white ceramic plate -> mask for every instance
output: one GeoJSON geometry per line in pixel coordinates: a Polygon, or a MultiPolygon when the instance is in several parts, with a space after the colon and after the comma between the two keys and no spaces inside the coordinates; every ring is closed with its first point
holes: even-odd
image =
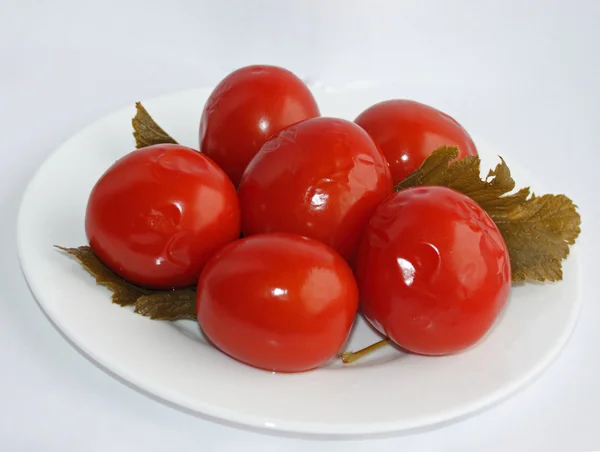
{"type": "MultiPolygon", "coordinates": [[[[111,304],[109,291],[101,287],[73,260],[53,248],[55,244],[73,247],[86,243],[83,226],[86,201],[95,181],[117,159],[134,148],[130,122],[135,109],[132,105],[89,126],[58,148],[39,170],[25,193],[18,220],[18,248],[23,271],[35,297],[55,325],[77,346],[99,364],[125,380],[159,398],[204,415],[248,426],[291,432],[332,435],[362,435],[396,431],[436,424],[474,412],[505,398],[541,373],[552,361],[567,341],[575,324],[580,304],[579,268],[575,253],[566,261],[563,282],[550,285],[527,285],[513,289],[509,305],[491,332],[474,348],[455,356],[432,358],[404,354],[389,346],[353,366],[343,366],[337,361],[321,369],[301,374],[275,374],[248,367],[229,358],[206,343],[194,321],[158,322],[133,314],[130,309],[111,304]]],[[[201,110],[210,90],[204,89],[179,93],[145,102],[146,107],[160,124],[183,144],[197,148],[197,129],[201,110]]],[[[353,119],[362,109],[386,97],[385,93],[367,89],[345,92],[314,89],[323,114],[353,119]]],[[[360,319],[347,346],[352,350],[367,345],[379,337],[360,319]]],[[[481,143],[477,143],[482,156],[497,155],[481,143]]],[[[515,170],[515,162],[509,162],[518,181],[520,172],[515,170]]]]}

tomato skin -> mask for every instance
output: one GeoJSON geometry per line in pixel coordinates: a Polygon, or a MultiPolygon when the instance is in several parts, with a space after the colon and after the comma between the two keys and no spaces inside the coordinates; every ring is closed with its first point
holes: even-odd
{"type": "Polygon", "coordinates": [[[318,367],[333,357],[345,343],[351,329],[358,306],[358,290],[351,270],[347,264],[334,250],[319,242],[293,234],[262,234],[242,239],[226,246],[209,261],[199,279],[197,291],[197,310],[199,323],[207,337],[223,352],[244,363],[263,369],[282,372],[300,372],[318,367]]]}
{"type": "Polygon", "coordinates": [[[357,255],[355,273],[360,291],[362,312],[376,328],[406,350],[425,355],[442,355],[457,352],[474,344],[487,332],[506,303],[510,292],[511,276],[509,254],[501,234],[491,219],[479,205],[465,195],[444,187],[416,187],[397,192],[380,205],[365,232],[357,255]]]}
{"type": "Polygon", "coordinates": [[[97,182],[90,195],[86,209],[85,230],[91,247],[100,260],[118,275],[135,284],[149,288],[164,289],[185,287],[195,284],[205,263],[219,248],[240,237],[240,210],[235,188],[222,170],[207,157],[192,149],[170,143],[147,147],[131,152],[112,165],[97,182]]]}
{"type": "Polygon", "coordinates": [[[459,146],[459,158],[471,155],[477,155],[477,150],[470,136],[458,122],[448,115],[430,106],[413,101],[400,99],[394,99],[381,102],[370,107],[363,112],[355,119],[356,123],[369,133],[384,154],[390,165],[394,184],[400,183],[421,165],[427,156],[440,146],[447,145],[459,146]]]}
{"type": "Polygon", "coordinates": [[[391,194],[393,189],[389,168],[383,156],[366,132],[352,122],[333,118],[314,118],[289,127],[265,144],[246,170],[239,188],[243,232],[246,236],[259,233],[286,232],[302,235],[318,240],[332,247],[350,262],[355,253],[361,233],[378,204],[391,194]]]}
{"type": "Polygon", "coordinates": [[[220,166],[237,186],[247,165],[267,140],[288,126],[306,119],[319,116],[320,112],[315,100],[307,86],[294,74],[280,67],[262,65],[245,67],[232,72],[220,82],[210,96],[203,110],[200,126],[200,149],[220,166]]]}

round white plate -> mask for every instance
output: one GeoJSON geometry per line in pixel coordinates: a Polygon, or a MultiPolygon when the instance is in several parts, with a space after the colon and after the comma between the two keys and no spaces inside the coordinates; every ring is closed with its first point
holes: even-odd
{"type": "MultiPolygon", "coordinates": [[[[89,126],[58,148],[36,173],[25,194],[18,219],[18,249],[23,271],[34,295],[51,320],[72,342],[99,364],[125,380],[159,398],[198,413],[238,424],[272,430],[310,434],[341,435],[363,435],[396,431],[431,425],[469,414],[499,401],[523,386],[546,368],[566,343],[575,324],[580,304],[579,267],[574,252],[564,265],[564,281],[556,284],[530,284],[514,288],[507,308],[491,332],[475,347],[459,355],[435,358],[404,354],[389,346],[354,365],[344,366],[338,361],[318,370],[297,374],[276,374],[251,368],[229,358],[206,343],[194,321],[165,322],[153,321],[111,303],[109,292],[96,284],[77,262],[55,249],[53,245],[73,247],[86,244],[83,223],[87,198],[95,182],[116,159],[134,149],[130,123],[135,110],[132,105],[89,126]]],[[[183,144],[197,148],[197,130],[201,110],[210,90],[205,89],[173,94],[143,103],[160,125],[183,144]]],[[[362,109],[386,97],[385,93],[367,89],[344,92],[314,89],[323,114],[353,119],[362,109]]],[[[360,318],[346,348],[357,349],[379,339],[360,318]]],[[[492,165],[497,154],[478,142],[483,157],[492,156],[492,165]]],[[[517,181],[522,180],[514,162],[509,162],[517,181]]]]}

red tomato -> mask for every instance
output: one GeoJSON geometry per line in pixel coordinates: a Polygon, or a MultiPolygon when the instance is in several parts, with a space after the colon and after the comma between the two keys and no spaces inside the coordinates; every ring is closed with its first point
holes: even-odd
{"type": "Polygon", "coordinates": [[[476,147],[466,130],[453,118],[429,106],[409,100],[389,100],[374,105],[367,109],[356,118],[355,122],[370,134],[373,139],[383,152],[390,165],[394,184],[398,184],[419,167],[429,154],[442,145],[453,145],[459,148],[459,158],[470,155],[477,155],[476,147]]]}
{"type": "Polygon", "coordinates": [[[250,66],[236,70],[221,81],[212,93],[204,108],[200,125],[200,143],[201,151],[213,159],[229,176],[233,182],[237,186],[247,165],[265,142],[272,136],[288,126],[306,119],[319,116],[319,109],[308,87],[292,73],[282,68],[271,66],[250,66]]]}
{"type": "Polygon", "coordinates": [[[358,307],[358,290],[351,270],[345,261],[329,247],[314,240],[291,234],[263,234],[243,239],[226,246],[207,264],[198,282],[197,309],[199,323],[207,337],[223,352],[247,364],[272,371],[295,372],[309,370],[321,365],[336,355],[347,339],[358,307]]]}
{"type": "Polygon", "coordinates": [[[361,306],[365,315],[376,328],[403,348],[416,353],[428,355],[441,355],[457,352],[477,342],[488,330],[506,303],[510,292],[511,276],[509,253],[500,232],[491,219],[479,205],[465,195],[444,187],[416,187],[397,192],[380,205],[366,230],[357,254],[355,270],[361,297],[361,306]]]}
{"type": "Polygon", "coordinates": [[[272,232],[289,232],[317,239],[332,247],[349,261],[354,256],[360,235],[377,205],[393,192],[392,182],[388,166],[383,156],[366,132],[352,122],[331,118],[314,118],[295,125],[285,130],[265,144],[246,170],[239,189],[244,235],[272,232]]]}
{"type": "Polygon", "coordinates": [[[86,211],[85,226],[90,245],[97,256],[114,272],[130,282],[147,287],[161,289],[174,288],[195,285],[204,264],[219,248],[240,237],[240,211],[235,189],[228,177],[208,158],[196,151],[179,145],[163,144],[148,147],[129,153],[110,167],[98,181],[91,192],[86,211]]]}

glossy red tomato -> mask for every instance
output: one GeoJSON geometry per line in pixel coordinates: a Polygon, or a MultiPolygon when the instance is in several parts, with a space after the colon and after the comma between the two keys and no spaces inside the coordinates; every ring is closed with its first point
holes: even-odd
{"type": "Polygon", "coordinates": [[[246,170],[239,188],[244,235],[272,232],[291,232],[316,239],[332,247],[349,261],[354,256],[360,235],[377,205],[392,193],[392,182],[387,162],[365,131],[352,122],[331,118],[313,118],[290,127],[265,144],[246,170]]]}
{"type": "Polygon", "coordinates": [[[358,292],[352,272],[347,263],[329,247],[314,240],[291,234],[264,234],[242,239],[223,248],[206,266],[198,282],[197,299],[198,320],[205,334],[223,352],[247,364],[264,369],[283,372],[298,372],[315,368],[332,358],[340,349],[348,337],[358,306],[358,292]]]}
{"type": "Polygon", "coordinates": [[[114,272],[129,281],[142,286],[165,289],[195,285],[204,264],[219,248],[240,237],[240,211],[235,189],[228,177],[210,159],[196,151],[179,145],[165,144],[152,146],[131,152],[112,165],[96,183],[89,198],[85,220],[85,227],[90,246],[98,257],[114,272]]]}
{"type": "Polygon", "coordinates": [[[471,138],[464,128],[453,118],[429,106],[409,100],[389,100],[374,105],[367,109],[356,118],[355,122],[370,134],[373,139],[383,152],[390,165],[394,184],[401,182],[421,165],[425,158],[433,151],[443,145],[453,145],[459,148],[459,158],[470,155],[477,155],[477,150],[471,138]]]}
{"type": "Polygon", "coordinates": [[[361,306],[365,315],[377,329],[407,350],[426,355],[441,355],[457,352],[477,342],[488,330],[506,303],[510,291],[511,273],[508,251],[500,232],[491,219],[479,205],[465,195],[444,187],[416,187],[397,192],[378,208],[365,232],[357,256],[355,270],[361,297],[361,306]]]}
{"type": "Polygon", "coordinates": [[[204,108],[200,125],[200,143],[201,151],[213,159],[229,176],[236,186],[249,162],[270,137],[291,124],[320,115],[316,102],[307,86],[291,72],[279,67],[262,65],[246,67],[236,70],[221,81],[210,96],[204,108]]]}

